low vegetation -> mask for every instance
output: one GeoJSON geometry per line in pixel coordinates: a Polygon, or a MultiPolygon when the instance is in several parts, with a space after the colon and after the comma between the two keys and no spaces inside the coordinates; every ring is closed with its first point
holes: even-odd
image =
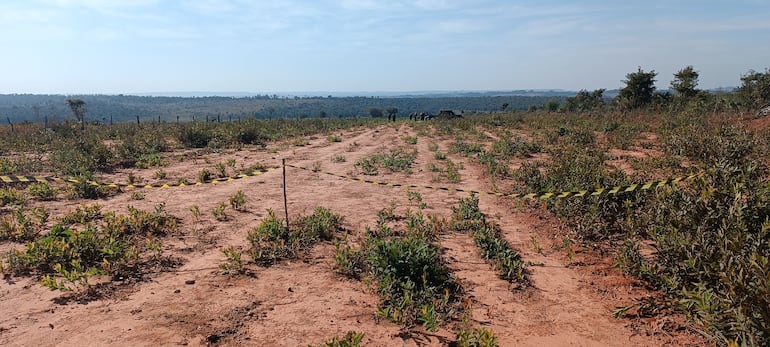
{"type": "MultiPolygon", "coordinates": [[[[44,236],[35,238],[22,249],[10,252],[5,259],[6,265],[5,270],[15,275],[34,275],[42,278],[42,284],[53,289],[68,291],[75,290],[83,290],[90,294],[93,288],[91,278],[97,275],[109,275],[114,278],[123,277],[130,278],[146,259],[143,255],[159,250],[159,238],[176,231],[177,219],[166,212],[163,205],[158,205],[154,211],[142,211],[129,207],[128,215],[119,215],[113,212],[103,213],[98,205],[80,207],[64,217],[44,236]]],[[[38,226],[43,217],[38,217],[38,226]]]]}

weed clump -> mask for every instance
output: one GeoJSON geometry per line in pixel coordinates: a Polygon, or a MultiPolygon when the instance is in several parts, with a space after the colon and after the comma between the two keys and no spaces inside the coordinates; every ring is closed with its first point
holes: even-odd
{"type": "Polygon", "coordinates": [[[409,151],[402,147],[398,147],[397,149],[376,154],[372,156],[359,160],[355,165],[357,167],[366,175],[378,175],[378,168],[385,168],[392,172],[404,172],[408,174],[412,173],[412,165],[416,159],[417,151],[416,149],[409,151]]]}
{"type": "Polygon", "coordinates": [[[316,207],[313,214],[299,218],[292,227],[287,229],[282,220],[278,219],[273,210],[267,209],[268,217],[263,219],[261,223],[248,234],[247,239],[251,246],[249,253],[255,263],[262,265],[270,265],[281,259],[287,259],[296,258],[306,251],[314,244],[321,240],[331,240],[336,232],[340,231],[343,217],[323,207],[316,207]]]}
{"type": "Polygon", "coordinates": [[[96,275],[128,276],[129,269],[137,266],[143,251],[151,248],[157,249],[159,244],[153,237],[173,232],[176,227],[176,218],[167,214],[160,205],[154,212],[146,212],[129,208],[130,214],[126,216],[109,213],[96,219],[85,221],[83,228],[77,228],[66,221],[85,220],[80,217],[73,216],[54,226],[47,235],[27,244],[23,250],[12,251],[7,257],[8,268],[14,275],[33,274],[43,277],[42,284],[53,289],[70,291],[78,288],[91,290],[89,279],[96,275]]]}
{"type": "MultiPolygon", "coordinates": [[[[367,231],[368,236],[360,247],[355,248],[346,242],[337,244],[335,260],[338,271],[346,276],[358,279],[365,278],[376,281],[378,293],[381,299],[377,315],[395,322],[409,326],[420,324],[433,331],[455,314],[459,310],[458,303],[463,290],[441,258],[439,248],[431,242],[436,236],[439,224],[435,218],[426,220],[421,212],[416,213],[407,213],[406,220],[407,232],[399,237],[380,236],[367,231]]],[[[386,223],[382,217],[380,223],[386,223]]]]}
{"type": "Polygon", "coordinates": [[[484,259],[493,263],[501,278],[525,287],[529,282],[526,272],[525,265],[518,252],[514,251],[502,235],[498,226],[487,222],[485,215],[481,212],[478,206],[479,198],[474,195],[468,198],[461,198],[458,207],[453,207],[453,220],[451,224],[456,231],[466,231],[470,232],[484,259]]]}

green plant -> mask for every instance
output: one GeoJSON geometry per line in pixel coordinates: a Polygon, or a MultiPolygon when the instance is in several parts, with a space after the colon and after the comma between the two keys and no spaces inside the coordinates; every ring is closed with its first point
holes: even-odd
{"type": "Polygon", "coordinates": [[[161,169],[159,169],[155,172],[154,177],[157,179],[161,180],[166,179],[167,175],[166,171],[161,169]]]}
{"type": "Polygon", "coordinates": [[[457,345],[461,347],[493,347],[497,346],[497,339],[493,332],[482,327],[471,330],[462,329],[457,332],[457,345]]]}
{"type": "Polygon", "coordinates": [[[33,241],[38,238],[43,226],[47,222],[49,215],[47,211],[43,208],[36,208],[32,210],[31,214],[26,214],[24,207],[17,207],[11,214],[7,214],[0,217],[0,241],[7,240],[19,242],[33,241]]]}
{"type": "Polygon", "coordinates": [[[237,211],[241,211],[245,210],[246,198],[245,193],[244,195],[243,191],[239,190],[234,195],[229,198],[230,205],[233,209],[237,211]]]}
{"type": "Polygon", "coordinates": [[[27,201],[26,198],[22,192],[12,188],[0,188],[0,206],[13,205],[25,205],[27,201]]]}
{"type": "Polygon", "coordinates": [[[102,206],[96,203],[89,205],[81,205],[76,207],[74,211],[65,215],[61,218],[59,223],[65,225],[71,225],[76,224],[85,225],[91,222],[101,219],[103,216],[102,210],[102,206]]]}
{"type": "Polygon", "coordinates": [[[376,175],[378,172],[378,167],[386,168],[391,172],[397,172],[401,171],[411,175],[411,168],[416,158],[417,150],[408,151],[402,147],[398,147],[397,149],[389,151],[382,151],[367,158],[363,158],[356,163],[355,166],[361,169],[364,174],[371,175],[376,175]]]}
{"type": "Polygon", "coordinates": [[[33,183],[28,187],[27,192],[32,196],[39,200],[44,201],[48,201],[55,200],[57,191],[49,183],[45,182],[39,183],[33,183]]]}
{"type": "Polygon", "coordinates": [[[340,155],[335,155],[331,157],[330,161],[336,163],[341,163],[346,161],[346,159],[344,156],[340,155]]]}
{"type": "Polygon", "coordinates": [[[221,250],[222,255],[226,258],[226,262],[219,265],[220,271],[224,275],[238,275],[243,274],[245,270],[244,265],[242,259],[242,253],[234,247],[230,246],[222,249],[221,250]]]}
{"type": "Polygon", "coordinates": [[[214,165],[218,175],[218,177],[223,178],[228,176],[227,170],[228,166],[224,162],[220,162],[214,165]]]}
{"type": "Polygon", "coordinates": [[[542,253],[542,249],[539,243],[535,237],[531,235],[530,242],[532,245],[534,251],[539,254],[542,253]]]}
{"type": "Polygon", "coordinates": [[[416,145],[418,140],[417,137],[410,136],[406,136],[402,139],[404,139],[405,143],[412,145],[416,145]]]}
{"type": "Polygon", "coordinates": [[[67,193],[70,198],[75,199],[99,199],[108,196],[110,192],[110,188],[106,186],[96,183],[91,176],[84,176],[76,177],[77,183],[70,183],[67,193]]]}
{"type": "Polygon", "coordinates": [[[461,198],[458,207],[453,207],[453,220],[450,226],[459,231],[470,231],[477,246],[481,252],[483,258],[493,263],[501,278],[518,284],[523,287],[529,283],[525,265],[518,252],[514,251],[502,235],[498,226],[487,222],[485,215],[478,208],[478,197],[472,195],[468,198],[461,198]]]}
{"type": "Polygon", "coordinates": [[[340,230],[343,217],[323,207],[316,207],[312,215],[300,217],[291,228],[287,228],[282,221],[277,218],[272,210],[268,208],[268,217],[262,220],[258,226],[248,233],[247,239],[251,245],[249,252],[254,262],[263,265],[269,265],[281,259],[296,258],[320,240],[331,240],[335,232],[340,230]]]}
{"type": "Polygon", "coordinates": [[[306,138],[302,137],[296,137],[292,142],[293,145],[297,147],[301,147],[309,145],[310,143],[306,138]]]}
{"type": "Polygon", "coordinates": [[[139,191],[133,191],[131,195],[132,200],[144,200],[145,196],[145,195],[143,192],[139,191]]]}
{"type": "Polygon", "coordinates": [[[335,242],[335,256],[334,254],[335,267],[337,272],[350,278],[360,279],[366,270],[366,252],[360,249],[354,249],[346,240],[343,242],[335,242]]]}
{"type": "Polygon", "coordinates": [[[207,169],[202,169],[198,174],[198,181],[202,183],[206,183],[211,181],[212,179],[212,173],[207,169]]]}
{"type": "Polygon", "coordinates": [[[199,206],[195,205],[193,205],[188,208],[192,215],[194,220],[197,222],[200,221],[201,213],[199,206]]]}
{"type": "Polygon", "coordinates": [[[377,281],[377,290],[382,300],[378,315],[399,323],[410,325],[416,323],[431,326],[435,326],[446,319],[454,311],[453,306],[461,290],[448,269],[440,259],[437,248],[420,236],[414,235],[390,240],[374,239],[368,247],[369,253],[367,260],[370,272],[377,281]]]}
{"type": "MultiPolygon", "coordinates": [[[[85,229],[79,230],[61,222],[53,227],[49,233],[34,242],[27,243],[24,249],[12,251],[7,257],[8,270],[15,275],[34,274],[43,278],[43,284],[54,289],[64,290],[83,289],[90,291],[89,279],[96,274],[110,274],[114,277],[135,274],[137,265],[143,251],[148,249],[157,255],[159,245],[152,237],[168,234],[176,229],[176,218],[167,214],[161,204],[152,213],[129,208],[129,215],[118,215],[111,212],[105,215],[102,220],[95,219],[85,225],[85,229]]],[[[65,219],[76,220],[85,218],[74,216],[65,219]]]]}
{"type": "Polygon", "coordinates": [[[334,337],[325,341],[324,343],[318,345],[317,347],[359,347],[364,337],[365,336],[363,332],[348,331],[342,338],[334,337]]]}
{"type": "Polygon", "coordinates": [[[427,206],[423,201],[422,196],[419,192],[410,190],[407,193],[408,200],[417,204],[417,207],[421,210],[425,209],[427,206]]]}
{"type": "Polygon", "coordinates": [[[329,135],[327,138],[328,141],[331,142],[341,142],[342,140],[340,136],[334,135],[329,135]]]}
{"type": "Polygon", "coordinates": [[[225,211],[228,205],[224,202],[220,202],[212,211],[212,215],[214,216],[216,220],[221,221],[225,221],[229,220],[230,217],[225,211]]]}

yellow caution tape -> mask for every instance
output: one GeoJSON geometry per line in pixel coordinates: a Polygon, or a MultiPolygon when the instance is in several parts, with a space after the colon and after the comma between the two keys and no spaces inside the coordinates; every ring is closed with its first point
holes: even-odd
{"type": "Polygon", "coordinates": [[[384,182],[373,181],[334,173],[316,170],[289,164],[285,166],[308,171],[315,172],[348,180],[359,182],[392,187],[404,187],[437,190],[441,190],[453,192],[463,192],[481,195],[492,195],[504,197],[527,199],[538,199],[542,200],[551,199],[561,199],[575,197],[613,195],[638,191],[644,191],[653,190],[668,185],[675,185],[680,182],[693,180],[697,177],[705,175],[703,172],[674,178],[648,182],[643,184],[631,184],[627,186],[618,186],[610,188],[597,188],[593,190],[566,191],[564,192],[545,192],[524,194],[520,193],[507,194],[496,192],[490,192],[448,187],[439,187],[427,185],[412,185],[384,182]]]}
{"type": "MultiPolygon", "coordinates": [[[[168,188],[177,187],[200,186],[206,184],[218,184],[224,182],[231,182],[240,179],[262,175],[267,172],[273,171],[277,168],[266,168],[266,169],[255,171],[251,174],[241,174],[232,177],[218,178],[201,182],[188,183],[182,182],[174,184],[170,183],[146,184],[145,185],[129,183],[117,183],[113,182],[107,183],[90,180],[85,181],[85,183],[95,186],[104,186],[112,188],[119,188],[132,189],[143,188],[147,189],[152,188],[168,188]]],[[[6,176],[0,176],[0,180],[4,183],[21,183],[38,182],[42,183],[46,182],[51,183],[69,183],[78,184],[84,182],[76,178],[64,178],[45,176],[6,176]]]]}

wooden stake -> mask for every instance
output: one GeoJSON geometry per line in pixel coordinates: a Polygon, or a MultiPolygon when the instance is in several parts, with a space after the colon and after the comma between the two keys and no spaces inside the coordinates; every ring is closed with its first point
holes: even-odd
{"type": "Polygon", "coordinates": [[[283,187],[284,207],[285,209],[286,227],[287,232],[289,229],[289,224],[288,209],[287,204],[286,183],[286,171],[285,158],[282,158],[283,178],[283,187]]]}

